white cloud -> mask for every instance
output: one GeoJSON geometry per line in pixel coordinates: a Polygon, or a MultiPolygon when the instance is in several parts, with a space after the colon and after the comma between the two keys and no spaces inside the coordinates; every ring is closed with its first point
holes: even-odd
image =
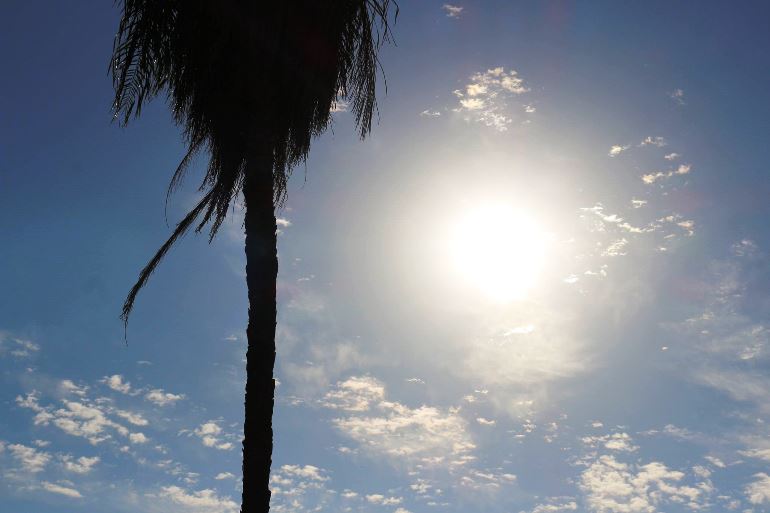
{"type": "Polygon", "coordinates": [[[681,155],[675,152],[673,152],[664,156],[665,159],[671,161],[675,160],[681,157],[681,155]]]}
{"type": "Polygon", "coordinates": [[[420,113],[420,116],[425,117],[439,117],[441,116],[441,112],[433,110],[428,109],[424,110],[420,113]]]}
{"type": "Polygon", "coordinates": [[[166,406],[170,404],[173,404],[178,401],[184,399],[184,394],[176,394],[168,393],[160,389],[153,389],[146,394],[145,397],[147,400],[159,406],[166,406]]]}
{"type": "Polygon", "coordinates": [[[650,146],[663,147],[667,145],[666,140],[662,137],[658,136],[652,137],[654,136],[647,136],[638,146],[650,146]]]}
{"type": "Polygon", "coordinates": [[[82,397],[86,395],[88,387],[84,386],[79,386],[75,384],[72,380],[66,379],[61,381],[60,386],[62,390],[66,394],[72,394],[77,395],[82,397]]]}
{"type": "Polygon", "coordinates": [[[529,91],[515,70],[506,71],[502,66],[472,75],[469,82],[463,90],[455,90],[454,94],[458,97],[459,106],[453,110],[463,115],[466,120],[480,123],[500,131],[506,131],[513,120],[508,113],[508,99],[513,96],[520,95],[529,91]]]}
{"type": "Polygon", "coordinates": [[[656,171],[646,174],[642,176],[642,180],[646,185],[651,185],[660,180],[666,179],[678,175],[685,175],[690,173],[691,169],[691,164],[681,164],[675,170],[671,170],[664,172],[660,171],[656,171]]]}
{"type": "Polygon", "coordinates": [[[184,506],[197,513],[236,513],[239,509],[239,505],[228,497],[220,497],[214,490],[208,489],[190,492],[178,486],[167,486],[161,488],[159,496],[170,500],[172,502],[184,506]]]}
{"type": "Polygon", "coordinates": [[[612,145],[608,153],[609,157],[615,157],[619,155],[623,152],[630,148],[630,145],[612,145]]]}
{"type": "Polygon", "coordinates": [[[713,465],[719,468],[725,468],[726,466],[724,462],[720,459],[716,457],[707,455],[707,456],[703,457],[713,465]]]}
{"type": "Polygon", "coordinates": [[[449,4],[443,4],[442,9],[446,12],[446,16],[452,18],[459,18],[461,14],[464,9],[465,8],[461,6],[457,6],[449,4]]]}
{"type": "Polygon", "coordinates": [[[203,423],[197,428],[192,433],[200,438],[204,446],[214,448],[221,450],[230,450],[234,448],[234,444],[231,442],[222,440],[222,436],[230,436],[224,434],[222,429],[216,421],[210,419],[210,421],[203,423]]]}
{"type": "Polygon", "coordinates": [[[610,450],[620,452],[635,452],[640,448],[633,444],[631,437],[627,433],[621,432],[623,433],[616,433],[600,436],[589,436],[582,439],[583,443],[590,447],[596,447],[600,445],[610,450]]]}
{"type": "Polygon", "coordinates": [[[324,471],[318,467],[311,465],[288,465],[282,465],[280,470],[285,475],[299,477],[314,481],[327,481],[329,478],[323,474],[324,471]]]}
{"type": "Polygon", "coordinates": [[[629,241],[625,238],[621,238],[611,242],[603,252],[601,256],[612,257],[623,256],[627,255],[626,247],[629,241]]]}
{"type": "Polygon", "coordinates": [[[375,504],[386,506],[391,505],[398,505],[403,501],[403,497],[387,497],[381,494],[371,494],[365,496],[366,501],[370,503],[375,504]]]}
{"type": "Polygon", "coordinates": [[[35,353],[39,352],[40,348],[39,345],[28,340],[17,338],[4,331],[0,331],[0,358],[7,353],[16,358],[26,358],[30,357],[35,353]]]}
{"type": "Polygon", "coordinates": [[[761,472],[754,475],[755,481],[746,486],[745,493],[748,500],[753,504],[762,504],[770,502],[770,476],[763,472],[761,472]]]}
{"type": "Polygon", "coordinates": [[[553,513],[573,511],[577,511],[577,504],[574,500],[564,499],[560,500],[556,499],[550,499],[548,503],[535,506],[530,513],[553,513]]]}
{"type": "Polygon", "coordinates": [[[481,425],[488,426],[492,426],[496,424],[496,420],[487,419],[482,417],[478,417],[477,419],[476,417],[476,422],[481,425]]]}
{"type": "Polygon", "coordinates": [[[106,385],[111,389],[124,394],[129,394],[131,391],[131,387],[130,383],[124,381],[123,376],[117,374],[110,376],[106,376],[100,381],[106,385]]]}
{"type": "MultiPolygon", "coordinates": [[[[388,457],[403,463],[438,464],[461,465],[473,458],[469,453],[475,446],[468,435],[466,421],[453,409],[446,410],[427,406],[411,408],[402,404],[385,400],[383,384],[372,378],[362,377],[340,382],[327,397],[341,397],[349,416],[335,419],[334,424],[343,434],[358,442],[363,450],[377,457],[388,457]],[[352,382],[357,384],[353,387],[345,386],[352,382]],[[357,392],[360,397],[353,397],[357,392]]],[[[324,404],[330,407],[333,403],[328,401],[324,404]]]]}
{"type": "Polygon", "coordinates": [[[349,511],[346,509],[334,507],[331,503],[341,499],[346,499],[345,503],[359,495],[346,489],[342,494],[327,488],[326,484],[329,480],[325,470],[311,465],[284,465],[274,470],[270,477],[270,486],[272,493],[271,512],[280,513],[286,513],[320,511],[349,511]]]}
{"type": "Polygon", "coordinates": [[[329,391],[325,396],[322,402],[324,406],[335,409],[341,409],[347,411],[366,411],[374,404],[378,403],[384,399],[384,386],[376,379],[366,376],[352,377],[342,382],[338,383],[336,389],[329,391]]]}
{"type": "MultiPolygon", "coordinates": [[[[641,227],[632,225],[624,220],[624,218],[616,214],[608,214],[604,212],[604,207],[601,203],[597,203],[591,207],[581,207],[580,211],[592,214],[596,217],[592,222],[593,226],[589,229],[592,231],[601,232],[607,231],[609,227],[613,226],[622,231],[637,234],[651,232],[655,230],[656,226],[650,224],[641,227]]],[[[640,200],[632,200],[632,204],[635,209],[638,202],[642,202],[639,206],[646,204],[646,201],[640,200]]],[[[614,256],[612,255],[604,255],[607,256],[614,256]]]]}
{"type": "Polygon", "coordinates": [[[128,432],[126,428],[108,419],[103,411],[95,406],[73,401],[65,401],[63,402],[67,409],[59,409],[54,412],[53,424],[68,434],[88,439],[93,444],[97,444],[109,438],[109,435],[105,433],[105,429],[109,427],[114,429],[124,436],[128,436],[128,432]]]}
{"type": "Polygon", "coordinates": [[[115,414],[120,417],[126,420],[130,423],[134,425],[140,426],[144,426],[148,425],[148,421],[140,414],[122,410],[115,410],[115,414]]]}
{"type": "Polygon", "coordinates": [[[61,400],[65,407],[57,409],[51,406],[44,407],[39,404],[39,394],[34,391],[23,398],[19,396],[15,399],[19,406],[30,409],[35,412],[34,424],[47,426],[52,423],[61,430],[70,435],[85,438],[94,445],[110,438],[110,434],[106,432],[108,427],[113,429],[123,436],[130,435],[127,428],[109,419],[106,412],[99,405],[93,404],[84,398],[80,401],[61,400]]]}
{"type": "Polygon", "coordinates": [[[44,470],[44,469],[51,459],[51,455],[46,452],[37,450],[37,449],[20,444],[8,444],[8,449],[13,456],[19,463],[25,471],[32,473],[38,473],[44,470]]]}
{"type": "Polygon", "coordinates": [[[100,462],[100,457],[96,456],[92,457],[88,457],[82,456],[74,460],[71,455],[63,455],[61,458],[64,468],[68,471],[80,474],[86,474],[92,471],[93,467],[100,462]]]}
{"type": "Polygon", "coordinates": [[[217,474],[214,478],[216,480],[235,479],[236,476],[232,473],[230,472],[222,472],[217,474]]]}
{"type": "Polygon", "coordinates": [[[82,494],[77,490],[70,487],[43,481],[41,485],[43,489],[49,492],[58,494],[73,498],[82,498],[82,494]]]}
{"type": "Polygon", "coordinates": [[[136,433],[130,433],[129,438],[130,442],[134,444],[143,444],[147,442],[149,439],[142,433],[138,432],[136,433]]]}
{"type": "Polygon", "coordinates": [[[617,461],[614,456],[602,455],[581,474],[580,487],[586,495],[586,501],[590,509],[599,513],[619,512],[628,513],[651,513],[658,510],[660,506],[670,503],[682,503],[693,509],[700,509],[707,501],[707,493],[708,487],[679,485],[685,476],[682,472],[668,469],[665,465],[659,462],[653,462],[642,465],[631,465],[617,461]]]}

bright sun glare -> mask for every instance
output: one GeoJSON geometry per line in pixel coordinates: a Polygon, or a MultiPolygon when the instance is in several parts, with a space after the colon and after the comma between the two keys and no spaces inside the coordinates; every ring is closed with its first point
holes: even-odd
{"type": "Polygon", "coordinates": [[[452,230],[450,254],[457,272],[468,282],[494,301],[507,302],[523,299],[534,286],[542,267],[545,254],[545,233],[530,216],[507,205],[488,205],[467,211],[458,221],[452,230]]]}

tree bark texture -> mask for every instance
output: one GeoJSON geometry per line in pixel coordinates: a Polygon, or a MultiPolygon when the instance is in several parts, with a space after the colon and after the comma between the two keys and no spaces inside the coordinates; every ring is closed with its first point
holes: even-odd
{"type": "Polygon", "coordinates": [[[265,513],[269,511],[270,499],[269,479],[272,460],[273,438],[272,419],[274,404],[275,383],[273,373],[276,354],[275,342],[276,320],[276,284],[278,268],[277,252],[276,223],[273,199],[272,164],[269,159],[263,159],[258,169],[247,169],[244,186],[246,274],[249,305],[247,335],[245,409],[243,452],[243,485],[241,513],[265,513]]]}

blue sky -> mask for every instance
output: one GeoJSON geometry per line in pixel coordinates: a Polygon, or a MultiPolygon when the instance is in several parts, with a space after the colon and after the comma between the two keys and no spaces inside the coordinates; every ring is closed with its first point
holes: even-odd
{"type": "MultiPolygon", "coordinates": [[[[769,9],[764,3],[688,2],[489,2],[402,2],[393,45],[381,55],[389,90],[380,97],[380,120],[369,140],[358,141],[345,108],[335,114],[334,129],[316,141],[306,167],[297,168],[281,218],[273,511],[370,513],[485,512],[489,513],[770,511],[770,376],[768,182],[770,100],[769,9]]],[[[211,246],[204,237],[188,237],[173,250],[139,298],[124,344],[119,306],[141,267],[170,231],[163,218],[165,186],[184,148],[162,101],[156,101],[126,130],[110,123],[111,86],[106,70],[118,13],[109,3],[4,2],[0,20],[0,288],[0,509],[16,513],[153,511],[197,513],[238,511],[246,310],[241,213],[237,207],[211,246]]],[[[196,199],[195,174],[168,206],[169,223],[180,218],[196,199]]]]}

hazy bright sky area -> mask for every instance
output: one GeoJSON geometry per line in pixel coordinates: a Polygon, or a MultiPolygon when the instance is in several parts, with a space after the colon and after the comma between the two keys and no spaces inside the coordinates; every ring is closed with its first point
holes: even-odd
{"type": "MultiPolygon", "coordinates": [[[[306,166],[296,168],[280,219],[273,512],[487,513],[770,511],[770,99],[770,4],[763,2],[442,2],[401,0],[394,45],[381,53],[388,88],[381,87],[378,122],[370,139],[358,141],[349,112],[340,104],[333,129],[316,141],[306,166]]],[[[196,199],[203,157],[164,214],[165,187],[185,148],[161,98],[125,129],[109,122],[112,90],[107,68],[119,12],[112,2],[4,1],[0,10],[0,511],[12,513],[79,512],[237,513],[239,507],[246,315],[242,213],[237,207],[211,246],[205,236],[189,236],[174,249],[139,297],[125,344],[119,309],[137,273],[196,199]]]]}

